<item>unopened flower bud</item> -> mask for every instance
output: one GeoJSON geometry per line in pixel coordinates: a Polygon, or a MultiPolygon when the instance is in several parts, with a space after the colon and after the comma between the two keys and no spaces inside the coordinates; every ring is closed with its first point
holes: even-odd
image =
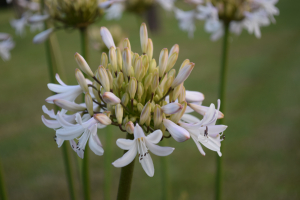
{"type": "Polygon", "coordinates": [[[75,59],[78,65],[82,71],[86,74],[91,77],[94,77],[94,75],[92,71],[89,66],[85,60],[79,53],[75,53],[75,59]]]}
{"type": "Polygon", "coordinates": [[[133,134],[134,132],[134,125],[132,121],[130,121],[126,123],[125,128],[128,133],[133,134]]]}
{"type": "MultiPolygon", "coordinates": [[[[97,90],[93,89],[92,90],[92,91],[98,103],[101,103],[101,99],[100,98],[97,90]]],[[[99,85],[95,80],[93,83],[94,88],[95,86],[99,91],[99,88],[97,88],[99,85]]]]}
{"type": "Polygon", "coordinates": [[[141,81],[142,77],[143,68],[142,63],[142,58],[140,57],[139,56],[135,62],[134,70],[135,74],[135,79],[136,77],[137,81],[141,81]]]}
{"type": "Polygon", "coordinates": [[[121,51],[119,47],[116,48],[117,63],[117,64],[119,71],[122,70],[122,55],[121,51]]]}
{"type": "Polygon", "coordinates": [[[154,128],[157,129],[159,128],[162,122],[162,114],[163,114],[161,109],[159,105],[157,104],[156,103],[154,110],[153,121],[154,119],[154,128]]]}
{"type": "Polygon", "coordinates": [[[103,66],[99,66],[98,69],[98,73],[100,81],[103,87],[107,92],[110,91],[111,87],[110,89],[110,82],[109,77],[107,73],[107,71],[103,66]]]}
{"type": "Polygon", "coordinates": [[[166,128],[167,128],[169,132],[172,136],[177,142],[183,142],[189,139],[190,137],[190,136],[189,132],[185,129],[179,126],[173,122],[167,119],[163,119],[163,123],[166,128]]]}
{"type": "Polygon", "coordinates": [[[171,86],[173,88],[174,88],[185,81],[188,77],[193,69],[195,64],[194,63],[190,63],[186,65],[179,71],[179,72],[177,76],[173,82],[171,86]]]}
{"type": "Polygon", "coordinates": [[[159,77],[163,77],[164,73],[165,73],[168,61],[168,50],[169,49],[165,48],[163,49],[162,49],[160,54],[159,61],[159,77]]]}
{"type": "Polygon", "coordinates": [[[137,109],[139,113],[141,113],[144,107],[143,104],[139,103],[137,105],[137,109]]]}
{"type": "Polygon", "coordinates": [[[101,113],[97,114],[95,114],[93,115],[94,119],[95,119],[100,123],[104,125],[110,125],[112,122],[110,118],[106,115],[101,113]]]}
{"type": "Polygon", "coordinates": [[[123,125],[124,125],[129,121],[128,116],[129,115],[126,115],[123,120],[123,125]]]}
{"type": "Polygon", "coordinates": [[[122,124],[123,112],[123,108],[121,104],[117,104],[115,107],[115,113],[117,120],[118,124],[122,124]]]}
{"type": "Polygon", "coordinates": [[[107,68],[108,62],[108,57],[106,53],[104,51],[101,55],[101,59],[100,64],[101,65],[105,68],[107,68]]]}
{"type": "Polygon", "coordinates": [[[186,110],[187,104],[188,103],[184,101],[184,102],[181,103],[181,104],[183,108],[178,112],[172,115],[171,114],[170,120],[174,122],[174,123],[178,123],[178,122],[182,117],[186,110]]]}
{"type": "Polygon", "coordinates": [[[84,93],[88,93],[89,92],[87,83],[85,78],[81,71],[78,69],[76,69],[75,72],[75,76],[77,81],[84,93]]]}
{"type": "Polygon", "coordinates": [[[174,114],[178,112],[183,108],[181,104],[177,103],[170,103],[166,105],[161,108],[164,113],[170,115],[170,114],[174,114]]]}
{"type": "Polygon", "coordinates": [[[151,86],[151,92],[154,93],[155,93],[156,90],[159,84],[159,74],[157,73],[156,72],[153,76],[151,86]]]}
{"type": "Polygon", "coordinates": [[[114,43],[113,38],[111,34],[107,28],[105,27],[101,27],[100,30],[100,34],[102,38],[103,41],[109,50],[112,47],[116,48],[116,47],[114,43]]]}
{"type": "Polygon", "coordinates": [[[123,42],[123,47],[125,51],[125,48],[128,48],[130,53],[131,51],[131,46],[130,42],[128,38],[125,38],[123,42]]]}
{"type": "Polygon", "coordinates": [[[157,60],[153,59],[150,61],[149,72],[150,73],[154,73],[155,68],[156,70],[157,65],[156,61],[157,60]]]}
{"type": "Polygon", "coordinates": [[[152,73],[151,73],[147,75],[144,81],[144,86],[145,92],[151,84],[153,75],[152,73]]]}
{"type": "Polygon", "coordinates": [[[131,54],[130,49],[126,47],[125,49],[124,47],[123,56],[123,72],[125,76],[126,74],[126,79],[129,75],[129,73],[131,66],[131,54]]]}
{"type": "Polygon", "coordinates": [[[190,61],[189,59],[185,59],[181,65],[179,71],[186,65],[187,65],[191,62],[190,61]]]}
{"type": "Polygon", "coordinates": [[[204,100],[204,96],[201,92],[191,91],[186,91],[186,100],[188,103],[197,102],[202,102],[204,100]]]}
{"type": "Polygon", "coordinates": [[[186,97],[186,91],[184,86],[182,84],[180,95],[179,93],[178,100],[180,102],[185,101],[186,97]]]}
{"type": "Polygon", "coordinates": [[[149,37],[148,39],[147,48],[147,52],[146,53],[148,57],[148,60],[151,61],[153,57],[153,43],[151,39],[149,37]]]}
{"type": "Polygon", "coordinates": [[[88,93],[86,93],[85,96],[85,101],[86,107],[88,111],[88,113],[91,115],[89,116],[93,116],[94,113],[93,108],[93,100],[90,94],[88,93]]]}
{"type": "MultiPolygon", "coordinates": [[[[182,84],[178,85],[178,86],[174,88],[172,95],[172,98],[171,98],[173,102],[174,101],[178,98],[178,95],[179,97],[181,90],[182,92],[181,86],[182,88],[183,84],[182,84]]],[[[171,97],[171,95],[169,96],[171,97]]]]}
{"type": "Polygon", "coordinates": [[[133,77],[131,77],[128,85],[128,90],[130,98],[130,99],[134,99],[136,93],[137,87],[137,80],[133,77]]]}
{"type": "Polygon", "coordinates": [[[115,47],[111,47],[109,50],[109,58],[110,62],[113,72],[117,72],[117,59],[115,47]]]}
{"type": "Polygon", "coordinates": [[[148,101],[146,105],[144,107],[141,113],[140,118],[140,125],[142,125],[147,121],[150,116],[151,112],[151,105],[149,101],[148,101]]]}
{"type": "Polygon", "coordinates": [[[173,68],[178,58],[178,53],[176,52],[174,52],[168,59],[166,70],[166,72],[167,72],[173,68]]]}
{"type": "Polygon", "coordinates": [[[120,103],[121,101],[114,93],[110,92],[105,92],[103,95],[103,99],[105,103],[112,105],[115,105],[120,103]]]}
{"type": "Polygon", "coordinates": [[[48,39],[53,32],[54,30],[54,28],[50,28],[36,35],[33,39],[33,43],[38,44],[42,43],[48,39]]]}
{"type": "Polygon", "coordinates": [[[173,45],[173,46],[170,51],[169,54],[169,59],[173,53],[176,52],[178,55],[179,53],[179,46],[180,45],[177,44],[173,45]]]}
{"type": "Polygon", "coordinates": [[[111,90],[113,87],[113,77],[110,70],[106,69],[106,70],[109,80],[111,90]]]}
{"type": "Polygon", "coordinates": [[[166,94],[169,90],[172,84],[173,80],[173,78],[168,78],[165,84],[163,90],[164,88],[164,94],[166,94]]]}
{"type": "MultiPolygon", "coordinates": [[[[206,114],[210,107],[203,106],[191,103],[188,103],[188,107],[189,106],[196,112],[204,116],[206,114]]],[[[217,116],[218,119],[224,118],[224,114],[222,112],[218,111],[217,116]]]]}
{"type": "Polygon", "coordinates": [[[127,106],[127,105],[129,101],[129,97],[128,93],[124,93],[122,97],[122,100],[121,100],[123,104],[123,105],[127,106]]]}
{"type": "Polygon", "coordinates": [[[145,23],[142,23],[141,27],[140,28],[140,36],[141,48],[143,53],[147,53],[147,49],[148,37],[147,28],[145,23]]]}
{"type": "Polygon", "coordinates": [[[142,83],[140,82],[138,82],[137,93],[138,100],[140,101],[141,98],[144,93],[144,88],[142,83]]]}
{"type": "Polygon", "coordinates": [[[117,76],[117,85],[119,89],[122,85],[124,81],[124,77],[122,72],[119,72],[117,76]]]}
{"type": "Polygon", "coordinates": [[[53,100],[53,103],[60,107],[69,111],[78,112],[78,111],[82,111],[86,109],[86,107],[75,103],[73,102],[68,101],[63,99],[57,99],[53,100]]]}

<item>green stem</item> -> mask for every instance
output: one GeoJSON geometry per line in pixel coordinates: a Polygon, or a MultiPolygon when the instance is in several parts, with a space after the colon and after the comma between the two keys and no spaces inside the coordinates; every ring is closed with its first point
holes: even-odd
{"type": "MultiPolygon", "coordinates": [[[[169,163],[168,165],[169,161],[167,160],[169,160],[167,156],[163,157],[161,157],[161,163],[162,173],[161,177],[162,189],[162,200],[168,200],[172,199],[171,196],[171,186],[169,178],[169,163]]],[[[168,146],[168,140],[164,139],[165,140],[161,141],[161,146],[168,146]]]]}
{"type": "MultiPolygon", "coordinates": [[[[219,98],[221,102],[221,106],[220,110],[225,114],[225,104],[226,92],[227,74],[228,58],[229,38],[229,23],[225,23],[224,26],[224,32],[223,43],[222,54],[221,67],[219,91],[219,98]]],[[[222,157],[217,156],[217,163],[216,176],[215,197],[216,200],[220,200],[222,195],[222,157]]],[[[224,118],[220,120],[220,124],[224,124],[224,118]]],[[[222,144],[221,148],[221,152],[222,151],[224,144],[222,144]]]]}
{"type": "MultiPolygon", "coordinates": [[[[131,187],[132,180],[134,168],[134,166],[135,158],[130,164],[126,166],[121,169],[121,173],[120,178],[118,191],[117,200],[129,200],[131,187]]],[[[132,134],[127,133],[127,135],[126,139],[134,139],[134,135],[132,134]]],[[[126,150],[125,149],[124,154],[128,151],[126,150]]]]}
{"type": "MultiPolygon", "coordinates": [[[[70,157],[66,142],[63,143],[62,148],[64,162],[67,179],[68,183],[70,196],[72,200],[76,200],[75,189],[74,185],[73,172],[74,171],[72,166],[70,157]]],[[[53,56],[55,56],[51,54],[51,46],[50,39],[45,41],[45,46],[46,58],[47,62],[50,80],[51,83],[55,83],[55,74],[57,71],[54,66],[53,63],[53,56]]],[[[41,0],[40,5],[41,3],[41,11],[43,14],[44,10],[44,6],[45,6],[44,0],[41,0]]],[[[47,24],[45,21],[44,26],[46,30],[47,28],[47,24]]],[[[57,107],[54,108],[57,110],[57,107]]]]}
{"type": "Polygon", "coordinates": [[[111,199],[111,195],[110,197],[111,191],[111,187],[110,189],[111,183],[111,166],[112,150],[111,145],[112,147],[112,128],[113,127],[109,126],[105,129],[107,129],[107,134],[105,135],[106,143],[105,149],[104,166],[104,177],[105,175],[104,184],[104,199],[111,199]]]}
{"type": "MultiPolygon", "coordinates": [[[[91,198],[90,185],[90,181],[89,162],[89,152],[87,148],[84,153],[84,157],[82,167],[82,175],[84,198],[86,200],[90,200],[91,198]]],[[[80,33],[81,49],[81,54],[86,61],[88,62],[88,42],[87,27],[80,29],[80,33]]],[[[83,103],[84,101],[84,94],[83,96],[83,103]]]]}
{"type": "Polygon", "coordinates": [[[6,200],[8,199],[4,180],[4,175],[1,161],[0,159],[0,196],[2,200],[6,200]]]}

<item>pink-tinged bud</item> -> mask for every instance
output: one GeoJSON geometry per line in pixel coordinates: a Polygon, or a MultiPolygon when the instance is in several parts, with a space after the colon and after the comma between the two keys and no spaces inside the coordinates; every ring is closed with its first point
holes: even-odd
{"type": "Polygon", "coordinates": [[[111,92],[105,92],[103,95],[103,99],[105,103],[112,105],[116,105],[120,103],[121,101],[116,95],[111,92]]]}
{"type": "Polygon", "coordinates": [[[94,119],[95,119],[99,122],[104,125],[110,125],[112,122],[110,118],[106,115],[101,113],[97,114],[95,114],[93,115],[94,119]]]}
{"type": "Polygon", "coordinates": [[[38,44],[42,43],[49,38],[52,33],[54,30],[54,28],[50,28],[36,35],[33,39],[33,43],[38,44]]]}
{"type": "Polygon", "coordinates": [[[169,53],[169,59],[171,55],[175,52],[178,54],[179,54],[179,45],[177,44],[175,44],[171,49],[169,53]]]}
{"type": "MultiPolygon", "coordinates": [[[[188,107],[189,106],[196,112],[204,116],[208,111],[209,111],[210,107],[203,106],[191,103],[188,103],[188,107]]],[[[219,119],[224,118],[224,114],[222,112],[218,111],[217,115],[217,119],[219,119]]]]}
{"type": "Polygon", "coordinates": [[[177,76],[173,82],[171,86],[173,88],[174,88],[184,82],[188,77],[193,69],[195,64],[193,63],[189,63],[189,64],[184,66],[179,72],[177,76]]]}
{"type": "Polygon", "coordinates": [[[60,107],[69,111],[71,111],[76,112],[85,110],[87,108],[84,106],[82,106],[73,102],[68,101],[66,100],[60,99],[56,99],[52,101],[55,102],[53,103],[60,107]]]}
{"type": "Polygon", "coordinates": [[[94,77],[94,75],[88,64],[84,58],[78,53],[75,53],[75,59],[78,65],[83,72],[91,77],[94,77]]]}
{"type": "Polygon", "coordinates": [[[116,48],[116,47],[114,43],[113,38],[111,34],[107,28],[105,27],[101,27],[100,30],[100,34],[102,38],[103,41],[109,50],[112,47],[116,48]]]}
{"type": "Polygon", "coordinates": [[[191,91],[186,91],[186,97],[185,97],[187,102],[189,103],[196,102],[202,102],[204,100],[204,96],[201,92],[191,91]]]}
{"type": "Polygon", "coordinates": [[[169,114],[170,116],[170,114],[174,114],[180,111],[181,109],[182,111],[183,106],[181,104],[177,103],[170,103],[166,105],[161,108],[162,110],[165,114],[169,114]]]}
{"type": "Polygon", "coordinates": [[[125,128],[128,133],[133,134],[134,132],[134,126],[133,122],[130,121],[126,123],[125,128]]]}
{"type": "Polygon", "coordinates": [[[148,38],[147,28],[145,23],[142,23],[141,27],[140,28],[140,39],[142,52],[145,53],[147,52],[147,48],[148,38]]]}
{"type": "Polygon", "coordinates": [[[164,125],[170,133],[174,139],[178,142],[183,142],[189,139],[190,137],[190,136],[189,132],[185,129],[179,126],[173,122],[167,119],[163,119],[163,123],[164,125]]]}

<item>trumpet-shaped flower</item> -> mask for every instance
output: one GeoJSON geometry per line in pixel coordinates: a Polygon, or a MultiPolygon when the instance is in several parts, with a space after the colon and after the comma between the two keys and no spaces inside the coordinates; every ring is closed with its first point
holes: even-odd
{"type": "Polygon", "coordinates": [[[168,147],[163,147],[156,145],[162,138],[162,132],[159,130],[157,130],[147,136],[146,137],[141,127],[137,123],[134,129],[134,140],[124,139],[118,139],[117,144],[121,149],[128,150],[123,156],[112,163],[116,167],[123,167],[131,163],[135,159],[137,152],[139,156],[139,161],[147,175],[151,177],[154,175],[154,167],[153,162],[148,150],[154,154],[160,156],[166,156],[171,154],[174,150],[174,148],[168,147]]]}

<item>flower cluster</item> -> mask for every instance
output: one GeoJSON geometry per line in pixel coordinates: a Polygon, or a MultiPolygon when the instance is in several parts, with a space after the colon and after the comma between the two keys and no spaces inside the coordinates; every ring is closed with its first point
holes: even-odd
{"type": "MultiPolygon", "coordinates": [[[[42,32],[35,36],[33,40],[34,43],[41,43],[45,41],[55,30],[64,29],[80,29],[85,28],[96,21],[96,19],[100,17],[104,14],[104,10],[98,7],[99,0],[62,0],[64,1],[58,0],[46,0],[46,13],[48,14],[38,15],[33,16],[28,20],[33,23],[43,22],[47,20],[50,21],[54,26],[42,32]]],[[[100,0],[100,2],[106,2],[106,0],[100,0]]]]}
{"type": "Polygon", "coordinates": [[[250,34],[254,33],[257,38],[261,37],[260,27],[267,26],[272,22],[275,23],[274,15],[279,15],[279,10],[274,6],[279,0],[233,0],[229,1],[225,0],[186,0],[186,2],[193,5],[194,9],[190,11],[183,11],[177,8],[174,8],[175,13],[176,17],[179,21],[179,25],[182,30],[188,31],[190,37],[192,37],[195,30],[194,22],[197,20],[205,20],[205,30],[209,33],[211,33],[211,39],[216,40],[220,38],[224,33],[224,26],[225,24],[229,25],[229,29],[231,33],[239,35],[244,27],[250,34]]]}
{"type": "Polygon", "coordinates": [[[102,53],[100,66],[94,73],[82,56],[76,53],[75,58],[80,68],[75,70],[75,76],[79,85],[68,86],[57,75],[56,78],[59,84],[48,84],[49,89],[57,94],[49,97],[45,100],[62,108],[57,114],[43,106],[43,110],[52,120],[41,117],[45,125],[56,130],[56,141],[59,147],[65,140],[69,140],[72,147],[80,157],[84,157],[85,147],[88,141],[90,149],[97,155],[102,155],[104,151],[96,131],[110,125],[117,126],[122,131],[127,133],[127,135],[134,134],[134,139],[117,139],[117,145],[122,149],[128,150],[123,156],[112,163],[116,167],[123,167],[132,162],[138,153],[139,161],[146,173],[150,176],[154,176],[154,166],[148,150],[159,156],[166,156],[172,153],[174,148],[155,145],[161,140],[172,137],[178,142],[183,142],[192,137],[201,153],[205,155],[201,144],[211,150],[215,151],[221,156],[220,148],[223,138],[222,133],[228,127],[223,125],[216,125],[217,119],[222,118],[223,114],[219,111],[220,101],[216,109],[213,103],[208,107],[201,105],[205,97],[201,92],[187,91],[184,86],[184,82],[194,68],[194,64],[187,59],[183,61],[178,73],[173,69],[178,57],[179,47],[176,43],[169,51],[165,48],[160,51],[158,65],[153,56],[153,42],[148,36],[146,25],[142,23],[140,30],[140,38],[142,54],[133,53],[128,38],[124,39],[122,48],[116,47],[110,32],[104,26],[99,30],[104,42],[109,49],[109,55],[102,53]],[[85,97],[85,103],[77,104],[74,100],[83,93],[85,97]],[[204,116],[201,120],[189,114],[194,111],[204,116]],[[91,79],[86,79],[81,70],[87,75],[91,79]]]}
{"type": "Polygon", "coordinates": [[[0,57],[4,60],[2,61],[6,61],[10,59],[10,51],[15,45],[9,34],[5,33],[0,33],[0,57]]]}
{"type": "Polygon", "coordinates": [[[15,30],[17,35],[22,36],[26,35],[25,34],[25,30],[26,26],[29,26],[31,32],[39,31],[43,30],[43,23],[39,21],[35,23],[31,23],[30,20],[31,17],[35,18],[38,14],[40,11],[40,6],[38,2],[32,1],[21,0],[17,0],[16,3],[17,6],[21,8],[23,12],[20,18],[18,19],[14,19],[10,21],[11,25],[15,30]]]}
{"type": "Polygon", "coordinates": [[[173,7],[174,1],[175,0],[124,0],[110,0],[99,4],[100,9],[101,8],[105,8],[106,16],[107,20],[115,19],[119,19],[122,17],[122,13],[125,11],[131,12],[140,15],[146,12],[150,7],[156,3],[160,4],[165,10],[171,11],[173,7]]]}

